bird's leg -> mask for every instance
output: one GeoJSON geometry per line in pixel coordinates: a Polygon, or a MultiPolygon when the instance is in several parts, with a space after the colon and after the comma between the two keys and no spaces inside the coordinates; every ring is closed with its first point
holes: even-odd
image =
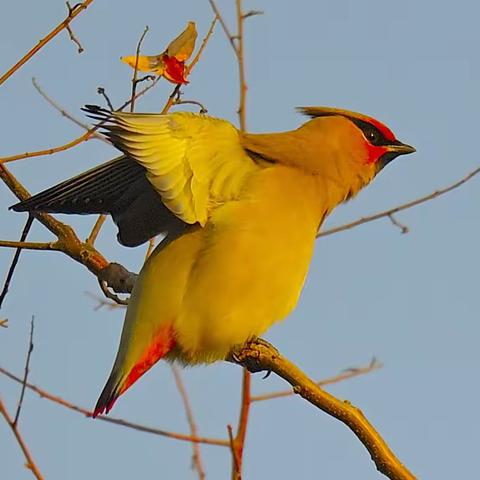
{"type": "MultiPolygon", "coordinates": [[[[261,356],[265,349],[267,350],[269,354],[274,354],[278,353],[277,349],[264,339],[257,337],[255,337],[240,346],[234,347],[228,356],[226,360],[240,365],[246,368],[252,373],[255,373],[266,370],[261,364],[261,356]]],[[[265,378],[271,373],[268,369],[265,378]]]]}

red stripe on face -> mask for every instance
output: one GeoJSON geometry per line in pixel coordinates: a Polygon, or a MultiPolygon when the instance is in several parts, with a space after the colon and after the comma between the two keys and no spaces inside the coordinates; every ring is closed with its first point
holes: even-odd
{"type": "Polygon", "coordinates": [[[365,146],[367,150],[367,159],[366,164],[372,164],[376,163],[381,156],[388,151],[388,147],[384,146],[375,146],[369,143],[370,142],[365,142],[365,146]]]}

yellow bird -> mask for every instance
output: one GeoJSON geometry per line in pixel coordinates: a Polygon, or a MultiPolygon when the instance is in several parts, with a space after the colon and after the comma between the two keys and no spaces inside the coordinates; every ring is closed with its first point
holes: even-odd
{"type": "Polygon", "coordinates": [[[229,122],[203,115],[184,112],[161,114],[112,112],[88,105],[86,111],[101,122],[107,136],[124,155],[52,188],[12,207],[15,211],[38,211],[72,213],[110,213],[119,228],[118,241],[127,246],[137,245],[160,233],[167,234],[144,265],[130,297],[119,348],[112,371],[95,408],[94,415],[109,411],[118,397],[162,357],[188,364],[208,363],[224,359],[232,348],[262,334],[274,323],[285,318],[296,305],[306,277],[319,227],[334,207],[352,197],[372,180],[385,165],[399,155],[413,153],[415,149],[398,141],[385,125],[362,114],[327,107],[307,107],[298,109],[312,118],[295,130],[279,133],[258,134],[242,133],[229,122]]]}

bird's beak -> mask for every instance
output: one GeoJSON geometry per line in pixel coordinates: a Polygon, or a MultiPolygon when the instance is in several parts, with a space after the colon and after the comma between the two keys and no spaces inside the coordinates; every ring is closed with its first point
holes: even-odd
{"type": "Polygon", "coordinates": [[[400,155],[409,154],[416,152],[415,148],[409,145],[396,141],[396,142],[392,144],[387,146],[387,151],[396,154],[396,156],[400,155]]]}
{"type": "Polygon", "coordinates": [[[379,159],[377,163],[378,171],[382,169],[389,163],[393,160],[400,155],[410,154],[416,152],[415,148],[409,145],[401,143],[401,142],[397,140],[391,144],[386,146],[386,151],[379,159]]]}

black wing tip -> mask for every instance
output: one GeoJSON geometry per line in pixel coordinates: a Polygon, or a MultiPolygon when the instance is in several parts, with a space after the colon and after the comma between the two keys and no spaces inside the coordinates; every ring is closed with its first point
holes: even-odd
{"type": "Polygon", "coordinates": [[[27,199],[26,201],[22,201],[8,207],[8,210],[11,210],[17,212],[28,212],[34,210],[33,208],[29,208],[28,201],[27,199]]]}
{"type": "Polygon", "coordinates": [[[87,104],[80,109],[86,113],[88,117],[100,122],[103,123],[112,119],[113,111],[109,110],[97,105],[91,104],[87,104]]]}

